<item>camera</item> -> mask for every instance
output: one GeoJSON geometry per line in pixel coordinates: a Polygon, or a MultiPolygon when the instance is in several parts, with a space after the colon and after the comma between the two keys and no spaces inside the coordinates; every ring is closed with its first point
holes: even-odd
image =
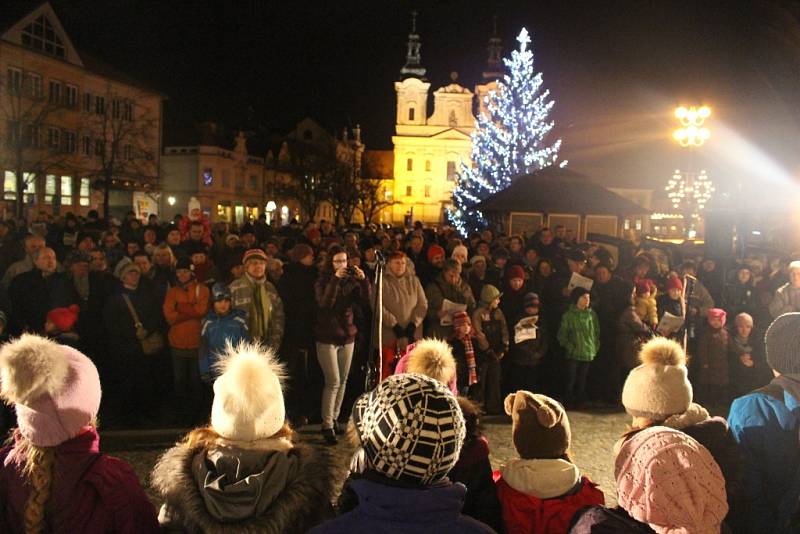
{"type": "Polygon", "coordinates": [[[351,267],[347,267],[346,271],[348,276],[353,277],[357,276],[356,275],[356,271],[354,267],[350,266],[351,267]]]}

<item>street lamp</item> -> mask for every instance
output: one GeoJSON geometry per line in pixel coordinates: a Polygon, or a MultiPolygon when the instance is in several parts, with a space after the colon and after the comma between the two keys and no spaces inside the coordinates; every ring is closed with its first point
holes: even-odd
{"type": "Polygon", "coordinates": [[[167,201],[170,206],[174,206],[176,202],[176,198],[173,196],[169,196],[167,199],[167,201]]]}
{"type": "Polygon", "coordinates": [[[710,131],[702,125],[711,114],[711,109],[707,106],[702,106],[698,108],[694,106],[688,107],[680,106],[675,111],[675,116],[680,122],[682,127],[675,130],[672,137],[683,147],[698,147],[704,144],[704,142],[710,138],[710,131]]]}

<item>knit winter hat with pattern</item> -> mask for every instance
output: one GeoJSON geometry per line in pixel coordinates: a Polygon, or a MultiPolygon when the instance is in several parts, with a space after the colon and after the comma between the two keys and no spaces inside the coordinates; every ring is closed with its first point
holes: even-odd
{"type": "Polygon", "coordinates": [[[370,392],[364,394],[355,401],[352,417],[371,469],[389,478],[424,486],[431,485],[444,478],[457,462],[465,436],[465,422],[457,400],[445,385],[431,378],[417,374],[399,374],[390,376],[370,392]]]}
{"type": "Polygon", "coordinates": [[[630,371],[623,388],[622,402],[626,410],[631,416],[648,418],[657,421],[664,421],[668,416],[684,413],[692,402],[693,392],[686,366],[686,356],[681,346],[675,341],[661,337],[655,337],[643,345],[638,356],[642,364],[630,371]]]}
{"type": "Polygon", "coordinates": [[[659,534],[718,534],[723,520],[728,512],[725,481],[720,468],[708,450],[691,437],[678,430],[657,426],[642,431],[629,438],[622,446],[615,462],[615,476],[617,485],[619,505],[634,519],[646,523],[659,534]]]}
{"type": "Polygon", "coordinates": [[[800,313],[793,312],[784,314],[775,319],[767,329],[765,338],[766,348],[766,359],[771,368],[782,374],[800,374],[800,313]]]}
{"type": "Polygon", "coordinates": [[[507,396],[504,403],[505,412],[512,417],[512,437],[516,450],[522,459],[557,459],[563,456],[570,446],[571,442],[571,427],[566,413],[562,405],[553,399],[544,395],[532,393],[528,391],[521,390],[507,396]]]}
{"type": "Polygon", "coordinates": [[[243,342],[236,346],[228,345],[221,355],[217,367],[220,373],[213,386],[214,396],[211,414],[211,427],[223,437],[229,440],[247,442],[271,437],[281,429],[285,422],[285,410],[282,389],[283,369],[272,351],[256,343],[243,342]]]}
{"type": "Polygon", "coordinates": [[[15,405],[18,425],[21,434],[33,444],[40,447],[54,447],[75,437],[97,417],[101,399],[101,388],[99,376],[96,368],[89,358],[73,348],[36,335],[25,334],[0,348],[0,397],[15,405]]]}

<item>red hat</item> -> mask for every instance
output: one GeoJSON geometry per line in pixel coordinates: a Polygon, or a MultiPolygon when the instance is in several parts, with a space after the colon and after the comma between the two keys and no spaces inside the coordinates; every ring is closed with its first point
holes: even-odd
{"type": "Polygon", "coordinates": [[[651,292],[651,285],[649,280],[645,279],[641,279],[636,282],[636,294],[642,294],[651,292]]]}
{"type": "Polygon", "coordinates": [[[723,327],[726,321],[726,316],[727,316],[726,312],[722,309],[718,308],[710,308],[707,313],[707,319],[709,320],[713,318],[719,318],[721,321],[723,327]]]}
{"type": "Polygon", "coordinates": [[[683,290],[683,286],[682,282],[680,278],[676,276],[671,276],[667,279],[666,286],[666,290],[675,289],[683,290]]]}
{"type": "Polygon", "coordinates": [[[471,321],[469,316],[466,311],[458,311],[453,314],[453,326],[456,328],[463,325],[471,325],[471,321]]]}
{"type": "Polygon", "coordinates": [[[525,279],[525,273],[522,267],[518,265],[513,265],[507,269],[506,274],[506,279],[509,280],[516,278],[525,279]]]}
{"type": "Polygon", "coordinates": [[[78,305],[73,304],[67,307],[54,308],[48,312],[46,318],[55,325],[58,330],[62,332],[67,332],[71,331],[77,321],[80,309],[78,305]]]}
{"type": "Polygon", "coordinates": [[[440,255],[445,256],[445,250],[441,246],[434,244],[429,247],[427,251],[427,257],[428,261],[432,261],[434,257],[440,255]]]}
{"type": "Polygon", "coordinates": [[[242,263],[245,264],[250,260],[253,259],[259,259],[266,262],[269,258],[263,250],[259,248],[254,248],[247,250],[244,254],[242,263]]]}

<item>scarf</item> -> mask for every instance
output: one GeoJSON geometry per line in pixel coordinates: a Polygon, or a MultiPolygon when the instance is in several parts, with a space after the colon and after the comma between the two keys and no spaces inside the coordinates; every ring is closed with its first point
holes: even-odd
{"type": "Polygon", "coordinates": [[[248,275],[244,275],[253,292],[253,298],[250,305],[249,315],[252,319],[250,322],[250,334],[253,339],[265,340],[267,333],[271,312],[271,302],[266,287],[266,278],[262,281],[255,280],[248,275]]]}
{"type": "Polygon", "coordinates": [[[478,383],[476,362],[473,344],[471,338],[471,329],[464,337],[459,339],[463,344],[464,346],[468,372],[468,386],[478,383]]]}

